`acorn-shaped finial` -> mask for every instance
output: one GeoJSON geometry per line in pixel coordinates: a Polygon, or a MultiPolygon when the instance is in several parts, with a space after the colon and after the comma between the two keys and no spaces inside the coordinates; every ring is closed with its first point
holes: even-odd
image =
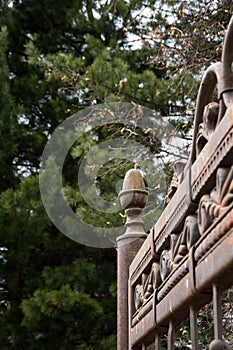
{"type": "Polygon", "coordinates": [[[225,341],[221,339],[217,339],[215,340],[214,340],[210,343],[209,348],[211,350],[225,350],[230,349],[225,341]]]}
{"type": "Polygon", "coordinates": [[[146,190],[144,181],[140,170],[136,169],[132,169],[127,172],[123,183],[123,187],[119,194],[120,201],[122,206],[126,209],[125,212],[127,219],[125,224],[127,228],[125,234],[130,234],[132,237],[132,234],[140,235],[141,237],[145,235],[145,232],[143,227],[144,225],[142,217],[142,212],[147,202],[148,196],[148,191],[146,190]]]}
{"type": "Polygon", "coordinates": [[[132,169],[127,172],[125,177],[124,180],[122,189],[119,194],[119,196],[122,207],[126,209],[131,208],[144,208],[147,202],[148,198],[148,191],[146,190],[144,181],[141,173],[139,169],[132,169]]]}

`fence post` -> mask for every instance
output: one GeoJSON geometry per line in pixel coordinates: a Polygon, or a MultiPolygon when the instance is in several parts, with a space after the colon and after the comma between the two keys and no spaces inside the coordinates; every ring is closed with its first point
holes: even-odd
{"type": "Polygon", "coordinates": [[[142,211],[146,204],[148,196],[148,192],[146,191],[144,182],[140,171],[136,169],[129,170],[125,177],[122,190],[119,195],[122,207],[126,209],[125,212],[127,218],[126,225],[126,232],[117,238],[117,254],[118,258],[117,265],[117,350],[128,350],[130,345],[129,344],[129,302],[128,289],[129,267],[138,250],[147,236],[143,228],[142,211]]]}

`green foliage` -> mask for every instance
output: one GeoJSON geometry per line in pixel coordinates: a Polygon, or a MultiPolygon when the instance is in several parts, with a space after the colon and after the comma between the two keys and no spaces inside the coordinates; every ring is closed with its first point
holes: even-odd
{"type": "Polygon", "coordinates": [[[33,298],[29,300],[25,300],[22,304],[22,309],[24,314],[23,325],[35,332],[35,338],[39,331],[41,334],[37,342],[35,342],[35,346],[39,348],[45,344],[48,349],[58,347],[62,341],[63,345],[60,348],[65,348],[65,343],[69,348],[78,346],[84,342],[89,340],[89,343],[94,343],[96,340],[96,335],[101,327],[103,316],[103,309],[95,299],[91,298],[88,294],[82,293],[77,290],[72,290],[69,285],[63,285],[60,289],[52,290],[37,290],[34,294],[33,298]],[[47,332],[44,335],[44,326],[46,323],[49,328],[50,335],[51,334],[57,335],[55,339],[51,339],[47,332]],[[69,340],[63,339],[64,333],[69,334],[69,340]],[[88,309],[88,318],[85,316],[88,309]]]}
{"type": "Polygon", "coordinates": [[[19,341],[37,348],[46,348],[50,349],[57,348],[65,349],[74,348],[85,342],[90,345],[97,344],[101,339],[102,329],[107,327],[106,322],[106,316],[115,317],[115,303],[112,297],[112,283],[115,278],[114,267],[110,265],[106,274],[105,269],[106,262],[103,255],[98,261],[98,253],[92,258],[93,253],[80,247],[76,247],[73,243],[57,232],[51,225],[41,203],[37,177],[30,177],[22,181],[17,191],[9,190],[3,192],[0,200],[1,232],[0,238],[5,247],[1,252],[3,263],[1,267],[1,277],[7,282],[3,284],[4,302],[1,306],[1,325],[6,333],[2,338],[7,346],[14,341],[19,341]],[[18,335],[17,339],[12,337],[17,330],[22,335],[27,334],[27,329],[30,333],[25,341],[18,335]],[[21,324],[17,323],[21,317],[21,324]]]}

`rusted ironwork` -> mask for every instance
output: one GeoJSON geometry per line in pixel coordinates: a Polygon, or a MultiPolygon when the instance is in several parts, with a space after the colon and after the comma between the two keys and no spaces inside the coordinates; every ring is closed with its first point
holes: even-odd
{"type": "Polygon", "coordinates": [[[146,191],[141,177],[134,170],[127,174],[120,200],[126,208],[127,222],[127,233],[118,238],[118,338],[124,341],[118,341],[118,350],[161,349],[161,336],[167,335],[167,348],[171,350],[175,349],[175,332],[181,323],[188,319],[190,324],[190,342],[192,350],[198,350],[198,310],[208,303],[213,302],[214,324],[214,337],[209,345],[209,350],[228,349],[227,339],[223,339],[221,305],[221,296],[224,290],[233,285],[233,74],[232,70],[233,56],[233,19],[231,19],[225,39],[221,61],[209,66],[204,76],[199,90],[194,121],[194,134],[191,152],[187,165],[179,164],[176,170],[166,198],[167,205],[159,219],[147,235],[143,230],[141,213],[146,202],[146,191]],[[133,249],[130,242],[125,247],[123,240],[130,240],[136,234],[137,239],[133,249]],[[213,101],[213,95],[216,88],[218,92],[218,102],[213,101]],[[137,180],[129,182],[135,174],[137,180]],[[140,238],[144,240],[143,244],[139,243],[140,238]]]}

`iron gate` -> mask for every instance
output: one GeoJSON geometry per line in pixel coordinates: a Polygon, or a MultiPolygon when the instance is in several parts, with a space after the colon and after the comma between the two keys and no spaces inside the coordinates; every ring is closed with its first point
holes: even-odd
{"type": "Polygon", "coordinates": [[[233,285],[233,74],[232,70],[233,54],[233,20],[232,18],[225,38],[221,62],[211,65],[205,73],[199,91],[194,122],[194,133],[192,147],[188,163],[180,173],[176,173],[167,195],[167,205],[159,219],[147,235],[143,230],[142,211],[146,202],[147,192],[139,171],[133,169],[127,173],[120,197],[122,205],[130,194],[133,199],[128,203],[126,211],[127,221],[127,232],[117,239],[118,259],[118,350],[139,349],[161,349],[161,338],[165,339],[167,349],[172,350],[176,348],[175,332],[185,320],[189,319],[190,331],[190,348],[194,350],[199,349],[198,330],[198,313],[201,308],[212,301],[214,320],[214,336],[208,349],[228,349],[227,339],[223,341],[221,298],[223,292],[233,285]],[[218,92],[218,102],[212,101],[215,88],[218,92]]]}

